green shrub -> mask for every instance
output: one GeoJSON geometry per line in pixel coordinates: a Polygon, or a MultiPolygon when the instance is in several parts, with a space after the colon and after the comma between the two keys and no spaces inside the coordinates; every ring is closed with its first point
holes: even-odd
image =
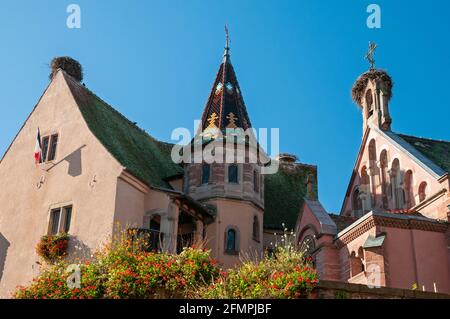
{"type": "Polygon", "coordinates": [[[79,263],[81,280],[80,288],[70,288],[67,281],[71,273],[67,272],[69,262],[65,260],[60,260],[54,265],[44,269],[40,276],[36,278],[26,287],[18,287],[12,295],[16,298],[153,298],[186,297],[198,286],[210,284],[219,274],[219,269],[215,260],[211,258],[209,250],[192,248],[185,248],[181,254],[175,255],[163,253],[144,252],[138,248],[140,243],[130,241],[122,236],[118,242],[111,242],[96,253],[91,261],[84,261],[79,263]]]}
{"type": "Polygon", "coordinates": [[[316,271],[304,260],[301,254],[292,250],[281,247],[276,250],[275,256],[271,257],[267,256],[259,262],[248,261],[243,263],[239,268],[231,269],[228,273],[224,273],[213,284],[200,288],[198,292],[198,296],[204,298],[229,298],[234,299],[249,298],[253,299],[264,298],[306,298],[314,287],[318,280],[316,271]]]}
{"type": "Polygon", "coordinates": [[[74,275],[68,271],[69,261],[61,259],[55,264],[48,267],[26,287],[18,287],[12,296],[16,298],[58,299],[63,298],[179,298],[306,298],[317,282],[317,274],[303,258],[300,253],[281,247],[276,249],[274,256],[267,256],[259,261],[248,261],[237,267],[224,272],[210,255],[210,250],[192,247],[186,248],[178,255],[141,251],[139,243],[129,240],[124,236],[118,240],[114,240],[93,255],[92,260],[79,262],[80,285],[77,289],[68,280],[74,275]]]}

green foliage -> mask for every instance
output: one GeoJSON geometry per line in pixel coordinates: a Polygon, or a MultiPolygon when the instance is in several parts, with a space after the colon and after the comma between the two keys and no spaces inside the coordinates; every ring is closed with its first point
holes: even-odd
{"type": "Polygon", "coordinates": [[[44,269],[40,276],[36,278],[26,287],[18,287],[12,296],[16,298],[64,298],[153,298],[188,297],[197,286],[210,284],[214,278],[219,276],[219,269],[215,260],[211,258],[209,250],[192,248],[185,248],[181,254],[175,255],[164,253],[154,253],[144,252],[138,248],[141,244],[136,241],[131,241],[125,236],[120,236],[97,252],[91,260],[79,263],[81,280],[80,288],[70,288],[67,282],[71,273],[67,272],[69,261],[61,260],[54,265],[44,269]]]}
{"type": "Polygon", "coordinates": [[[79,263],[80,271],[80,284],[78,289],[68,283],[72,273],[68,272],[69,261],[62,260],[48,267],[26,287],[18,287],[12,296],[16,298],[37,299],[60,299],[77,298],[81,299],[102,298],[223,298],[299,298],[306,297],[317,282],[316,272],[305,262],[300,253],[293,251],[290,246],[278,247],[272,257],[267,256],[259,261],[246,261],[241,266],[223,272],[217,262],[210,255],[210,250],[193,247],[184,249],[180,254],[145,252],[140,249],[141,243],[127,239],[126,235],[120,236],[95,253],[90,261],[86,260],[79,263]]]}
{"type": "Polygon", "coordinates": [[[280,246],[272,257],[267,256],[259,262],[248,261],[243,263],[239,268],[231,269],[228,273],[224,273],[211,285],[203,287],[198,291],[198,296],[204,298],[239,298],[251,299],[260,298],[306,298],[314,287],[318,280],[316,272],[303,258],[301,254],[280,246]]]}

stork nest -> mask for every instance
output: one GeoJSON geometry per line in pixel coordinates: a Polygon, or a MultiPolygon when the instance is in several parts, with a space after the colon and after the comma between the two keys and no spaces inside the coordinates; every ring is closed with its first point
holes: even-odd
{"type": "Polygon", "coordinates": [[[385,94],[387,94],[388,102],[392,96],[393,81],[386,71],[377,69],[371,69],[360,76],[355,82],[352,89],[352,98],[354,102],[360,106],[362,106],[362,100],[369,80],[380,81],[384,82],[385,88],[385,94]]]}
{"type": "Polygon", "coordinates": [[[51,62],[51,73],[49,77],[51,81],[52,80],[58,69],[64,70],[67,74],[71,76],[79,82],[83,81],[83,72],[81,64],[77,61],[71,58],[71,57],[66,56],[64,57],[55,57],[51,62]]]}

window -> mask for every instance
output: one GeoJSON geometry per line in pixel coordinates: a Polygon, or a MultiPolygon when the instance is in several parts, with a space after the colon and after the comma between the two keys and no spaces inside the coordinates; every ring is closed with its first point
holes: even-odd
{"type": "Polygon", "coordinates": [[[224,249],[226,254],[237,255],[239,252],[239,232],[236,226],[228,226],[225,231],[224,245],[225,245],[224,249]]]}
{"type": "Polygon", "coordinates": [[[235,251],[236,251],[236,232],[234,229],[230,229],[227,231],[226,250],[230,252],[235,251]]]}
{"type": "Polygon", "coordinates": [[[387,151],[383,150],[380,155],[380,160],[381,176],[382,200],[382,202],[383,208],[388,209],[388,187],[387,168],[388,164],[387,157],[387,151]]]}
{"type": "Polygon", "coordinates": [[[43,137],[42,142],[42,161],[45,162],[52,161],[55,159],[58,140],[58,135],[56,134],[52,134],[54,135],[43,137]]]}
{"type": "Polygon", "coordinates": [[[228,166],[228,182],[231,183],[238,183],[238,166],[235,164],[233,164],[228,166]]]}
{"type": "Polygon", "coordinates": [[[257,170],[254,170],[253,176],[253,180],[254,190],[256,193],[259,193],[259,181],[258,174],[257,170]]]}
{"type": "Polygon", "coordinates": [[[359,217],[362,211],[362,202],[359,190],[356,188],[353,193],[352,204],[354,213],[354,217],[359,217]]]}
{"type": "Polygon", "coordinates": [[[399,160],[397,158],[393,160],[391,169],[390,173],[392,192],[394,200],[395,208],[396,210],[404,209],[404,197],[403,182],[400,177],[401,173],[399,160]]]}
{"type": "Polygon", "coordinates": [[[72,212],[72,206],[66,206],[60,208],[52,209],[50,213],[50,217],[49,234],[51,235],[55,235],[62,232],[67,233],[69,232],[71,222],[72,212]]]}
{"type": "Polygon", "coordinates": [[[259,221],[257,216],[254,216],[253,223],[253,239],[258,242],[260,241],[260,230],[259,221]]]}
{"type": "Polygon", "coordinates": [[[209,183],[210,177],[210,171],[211,169],[209,164],[203,164],[202,169],[202,184],[205,184],[209,183]]]}
{"type": "Polygon", "coordinates": [[[369,89],[366,93],[365,100],[366,100],[366,104],[367,108],[368,116],[369,117],[373,115],[373,101],[372,90],[369,89]]]}
{"type": "Polygon", "coordinates": [[[413,174],[411,170],[408,170],[405,175],[404,178],[404,188],[406,207],[408,209],[414,206],[414,198],[412,186],[413,182],[413,174]]]}
{"type": "Polygon", "coordinates": [[[427,195],[426,193],[427,191],[427,184],[426,182],[422,182],[419,187],[419,201],[422,202],[426,199],[427,195]]]}
{"type": "Polygon", "coordinates": [[[150,230],[159,232],[160,230],[160,228],[161,216],[157,214],[155,215],[153,215],[150,221],[150,222],[149,226],[150,230]]]}
{"type": "Polygon", "coordinates": [[[50,137],[48,136],[47,136],[43,138],[42,147],[43,145],[42,154],[42,161],[45,162],[47,157],[49,142],[50,137]]]}

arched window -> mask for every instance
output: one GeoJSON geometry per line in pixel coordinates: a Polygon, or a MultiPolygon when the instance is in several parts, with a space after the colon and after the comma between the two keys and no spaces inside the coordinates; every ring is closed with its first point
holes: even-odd
{"type": "Polygon", "coordinates": [[[387,157],[387,151],[383,150],[380,155],[380,167],[381,173],[380,171],[382,194],[382,200],[383,208],[388,209],[388,187],[387,168],[388,164],[387,157]]]}
{"type": "Polygon", "coordinates": [[[355,217],[360,215],[362,211],[362,202],[360,198],[360,193],[358,189],[355,189],[355,191],[353,193],[352,203],[353,207],[354,215],[355,217]]]}
{"type": "Polygon", "coordinates": [[[258,171],[256,170],[254,170],[253,175],[253,181],[254,191],[257,193],[259,193],[259,180],[258,171]]]}
{"type": "Polygon", "coordinates": [[[412,170],[408,170],[405,175],[404,180],[404,188],[405,198],[406,208],[408,209],[414,206],[415,204],[413,190],[412,186],[413,180],[412,170]]]}
{"type": "Polygon", "coordinates": [[[373,99],[372,90],[370,89],[366,91],[365,99],[367,110],[367,117],[369,117],[373,115],[373,99]]]}
{"type": "MultiPolygon", "coordinates": [[[[367,170],[366,166],[363,166],[361,170],[361,178],[360,193],[362,193],[365,195],[362,197],[364,200],[363,202],[361,198],[361,201],[362,209],[364,213],[370,210],[372,206],[371,201],[371,200],[370,179],[367,170]]],[[[362,194],[359,195],[360,199],[362,194]]]]}
{"type": "Polygon", "coordinates": [[[228,166],[228,182],[231,183],[238,183],[238,167],[236,164],[232,164],[228,166]]]}
{"type": "Polygon", "coordinates": [[[254,240],[259,242],[260,240],[260,229],[259,220],[257,216],[254,216],[253,221],[253,238],[254,240]]]}
{"type": "Polygon", "coordinates": [[[371,162],[371,164],[373,164],[372,161],[376,161],[377,160],[376,155],[376,144],[374,139],[372,139],[369,144],[369,159],[371,162]]]}
{"type": "Polygon", "coordinates": [[[370,180],[369,175],[368,175],[366,166],[363,166],[361,170],[361,184],[364,185],[368,185],[370,184],[370,180]]]}
{"type": "Polygon", "coordinates": [[[419,196],[419,201],[422,202],[426,199],[427,195],[427,184],[426,182],[422,182],[419,186],[419,192],[418,190],[419,196]]]}
{"type": "Polygon", "coordinates": [[[158,231],[159,233],[160,229],[161,217],[159,214],[156,214],[151,217],[149,225],[149,229],[153,231],[158,231]]]}
{"type": "MultiPolygon", "coordinates": [[[[375,139],[372,139],[369,144],[368,150],[369,158],[369,166],[371,170],[371,172],[374,172],[376,168],[377,163],[377,159],[376,144],[375,139]]],[[[372,208],[377,206],[377,192],[376,188],[375,181],[373,178],[372,181],[370,188],[370,191],[372,195],[371,198],[372,203],[371,204],[372,208]]]]}
{"type": "Polygon", "coordinates": [[[234,254],[238,252],[238,233],[236,229],[231,227],[226,230],[225,247],[225,252],[230,254],[234,254]]]}
{"type": "Polygon", "coordinates": [[[209,183],[210,179],[211,164],[203,164],[202,167],[202,184],[206,184],[209,183]]]}
{"type": "Polygon", "coordinates": [[[400,164],[398,159],[394,159],[392,163],[391,172],[390,172],[393,197],[394,199],[395,209],[403,209],[404,207],[404,191],[402,186],[403,182],[400,176],[401,174],[400,168],[400,164]]]}

